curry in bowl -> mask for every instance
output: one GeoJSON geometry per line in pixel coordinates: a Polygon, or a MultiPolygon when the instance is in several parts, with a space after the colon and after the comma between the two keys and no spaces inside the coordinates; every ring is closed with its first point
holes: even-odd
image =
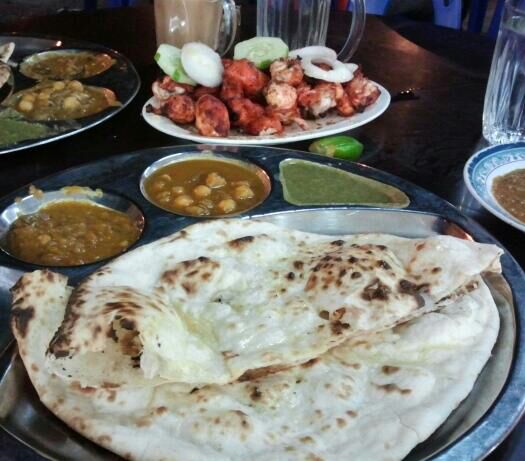
{"type": "Polygon", "coordinates": [[[139,208],[125,197],[83,187],[75,186],[66,187],[56,191],[45,192],[31,186],[28,196],[17,199],[0,214],[0,247],[9,255],[24,262],[46,266],[77,266],[100,261],[124,252],[140,238],[144,227],[144,217],[139,208]]]}
{"type": "Polygon", "coordinates": [[[27,77],[37,80],[50,80],[79,79],[88,78],[103,73],[115,64],[115,59],[105,53],[101,53],[90,51],[62,50],[56,51],[48,51],[32,55],[25,59],[20,66],[20,72],[27,77]]]}
{"type": "Polygon", "coordinates": [[[106,88],[85,85],[77,80],[53,81],[42,82],[30,88],[18,92],[13,95],[4,103],[11,107],[28,119],[42,121],[52,121],[78,119],[101,112],[108,108],[120,105],[114,92],[106,88]]]}
{"type": "Polygon", "coordinates": [[[258,205],[268,196],[270,189],[269,177],[260,169],[254,165],[246,162],[204,156],[200,159],[195,157],[185,160],[175,161],[159,168],[145,178],[142,187],[144,195],[153,203],[161,208],[174,213],[190,216],[209,217],[227,216],[241,213],[258,205]]]}

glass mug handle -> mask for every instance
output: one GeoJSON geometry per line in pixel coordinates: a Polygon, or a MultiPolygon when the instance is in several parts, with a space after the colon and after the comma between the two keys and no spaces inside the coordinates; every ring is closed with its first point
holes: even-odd
{"type": "Polygon", "coordinates": [[[237,29],[239,22],[238,11],[237,13],[236,5],[234,0],[223,0],[223,21],[221,29],[221,33],[225,34],[225,39],[219,38],[219,45],[217,51],[223,57],[231,48],[235,40],[237,33],[237,29]]]}
{"type": "Polygon", "coordinates": [[[351,0],[352,12],[352,20],[347,39],[343,47],[338,55],[338,59],[343,62],[348,62],[355,52],[361,40],[364,31],[366,20],[366,14],[364,0],[351,0]]]}

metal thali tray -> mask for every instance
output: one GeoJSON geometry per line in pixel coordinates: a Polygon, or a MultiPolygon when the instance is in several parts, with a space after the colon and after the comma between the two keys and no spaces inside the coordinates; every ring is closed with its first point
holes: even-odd
{"type": "MultiPolygon", "coordinates": [[[[129,59],[120,53],[106,47],[88,42],[59,37],[37,36],[28,36],[16,34],[0,34],[0,43],[15,42],[15,50],[9,61],[18,64],[28,57],[37,53],[53,50],[65,50],[94,51],[108,54],[115,60],[115,64],[107,70],[97,75],[81,79],[82,83],[112,89],[121,105],[108,108],[99,113],[72,121],[62,122],[48,122],[52,125],[59,126],[65,123],[66,130],[38,139],[28,140],[13,144],[0,146],[0,155],[44,144],[76,134],[101,123],[118,113],[130,103],[136,95],[140,87],[140,78],[135,68],[129,59]]],[[[19,73],[18,67],[12,67],[13,81],[12,93],[28,88],[34,85],[38,82],[19,73]]]]}
{"type": "MultiPolygon", "coordinates": [[[[315,233],[344,234],[363,232],[381,232],[414,238],[442,234],[473,239],[478,242],[499,244],[490,234],[447,202],[427,191],[396,177],[363,165],[331,159],[291,150],[262,147],[246,147],[193,145],[151,149],[115,157],[67,170],[34,183],[41,190],[54,190],[71,185],[86,186],[121,196],[137,205],[145,217],[145,227],[141,238],[134,246],[145,244],[184,228],[200,219],[171,214],[156,207],[141,195],[139,183],[142,174],[149,165],[166,156],[176,154],[185,155],[210,150],[219,155],[233,155],[257,165],[266,171],[272,183],[271,194],[261,205],[240,216],[244,218],[258,217],[282,226],[315,233]],[[334,166],[381,181],[399,188],[409,196],[412,204],[403,210],[348,206],[320,207],[296,207],[285,202],[279,177],[279,163],[286,158],[306,159],[334,166]]],[[[525,329],[525,275],[513,257],[506,252],[502,258],[503,276],[491,276],[486,278],[499,310],[501,326],[497,342],[490,358],[470,394],[431,437],[416,447],[407,457],[406,461],[439,460],[482,460],[511,432],[525,409],[525,355],[518,345],[525,329]]],[[[0,262],[0,427],[38,453],[27,459],[37,459],[116,460],[120,458],[88,441],[70,429],[41,404],[29,381],[9,331],[9,289],[23,272],[35,270],[37,266],[20,262],[2,253],[0,262]]],[[[80,267],[52,269],[69,276],[71,284],[75,284],[102,264],[98,263],[80,267]]],[[[0,212],[13,203],[14,199],[27,194],[27,189],[21,189],[0,200],[0,212]]],[[[19,446],[12,443],[13,456],[6,454],[11,460],[19,446]]]]}

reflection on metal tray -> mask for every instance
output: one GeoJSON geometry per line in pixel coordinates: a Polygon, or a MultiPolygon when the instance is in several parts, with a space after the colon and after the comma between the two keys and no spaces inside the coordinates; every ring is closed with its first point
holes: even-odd
{"type": "MultiPolygon", "coordinates": [[[[108,88],[114,91],[121,106],[109,108],[99,113],[90,116],[75,120],[72,126],[71,121],[57,122],[50,122],[51,126],[59,127],[62,123],[64,127],[60,132],[38,139],[28,140],[13,144],[0,146],[0,155],[44,144],[76,134],[101,123],[119,112],[130,103],[137,93],[140,87],[140,79],[132,63],[126,57],[119,53],[103,46],[81,41],[57,37],[50,37],[24,36],[16,34],[1,34],[0,43],[15,42],[15,49],[10,61],[18,63],[32,54],[48,50],[73,49],[96,51],[108,54],[116,61],[114,65],[106,71],[92,77],[81,79],[82,83],[108,88]]],[[[15,92],[34,86],[36,81],[21,74],[18,69],[11,70],[13,75],[12,84],[8,91],[15,92]]]]}
{"type": "MultiPolygon", "coordinates": [[[[242,159],[256,163],[267,172],[273,183],[272,192],[264,203],[243,216],[260,218],[285,227],[326,234],[345,234],[359,232],[383,232],[410,237],[425,237],[441,233],[488,243],[498,243],[478,225],[462,215],[451,205],[426,191],[391,175],[357,164],[309,155],[301,152],[269,148],[201,146],[179,146],[170,148],[152,149],[79,167],[35,183],[37,187],[47,190],[73,184],[113,191],[128,198],[141,208],[148,222],[141,243],[147,243],[193,223],[198,219],[171,215],[150,204],[141,194],[139,184],[141,174],[150,164],[167,155],[179,153],[197,153],[207,149],[237,155],[242,159]],[[399,188],[409,195],[412,204],[405,210],[397,210],[361,207],[301,208],[291,206],[284,201],[278,177],[278,165],[284,158],[308,158],[382,181],[399,188]]],[[[430,438],[416,447],[408,457],[408,461],[420,461],[433,457],[439,460],[482,459],[506,436],[523,411],[525,396],[522,391],[525,381],[525,360],[522,351],[514,348],[524,323],[525,275],[510,255],[506,254],[502,258],[503,276],[487,277],[487,282],[495,298],[501,316],[501,330],[492,356],[477,381],[471,394],[430,438]]],[[[52,459],[99,460],[119,459],[75,433],[43,407],[29,382],[15,347],[11,345],[0,360],[0,426],[44,456],[52,459]]],[[[0,351],[8,345],[11,338],[7,329],[9,302],[8,289],[22,272],[35,269],[31,264],[21,264],[6,255],[0,255],[0,351]]],[[[95,264],[88,267],[60,269],[74,284],[99,266],[95,264]]],[[[16,192],[0,201],[0,211],[7,207],[20,192],[16,192]]]]}

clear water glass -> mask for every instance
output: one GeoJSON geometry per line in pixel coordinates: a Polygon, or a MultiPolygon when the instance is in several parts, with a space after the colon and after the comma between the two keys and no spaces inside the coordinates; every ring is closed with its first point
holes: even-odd
{"type": "Polygon", "coordinates": [[[494,53],[486,92],[483,116],[483,136],[491,144],[511,143],[525,139],[525,0],[507,0],[505,4],[502,19],[494,53]]]}
{"type": "MultiPolygon", "coordinates": [[[[331,0],[257,0],[257,36],[281,37],[291,50],[314,45],[325,45],[327,36],[331,4],[331,0]]],[[[351,4],[352,8],[352,19],[349,25],[347,39],[343,48],[339,53],[339,59],[345,62],[349,60],[355,51],[361,39],[365,24],[365,13],[364,0],[353,0],[351,4]]]]}

